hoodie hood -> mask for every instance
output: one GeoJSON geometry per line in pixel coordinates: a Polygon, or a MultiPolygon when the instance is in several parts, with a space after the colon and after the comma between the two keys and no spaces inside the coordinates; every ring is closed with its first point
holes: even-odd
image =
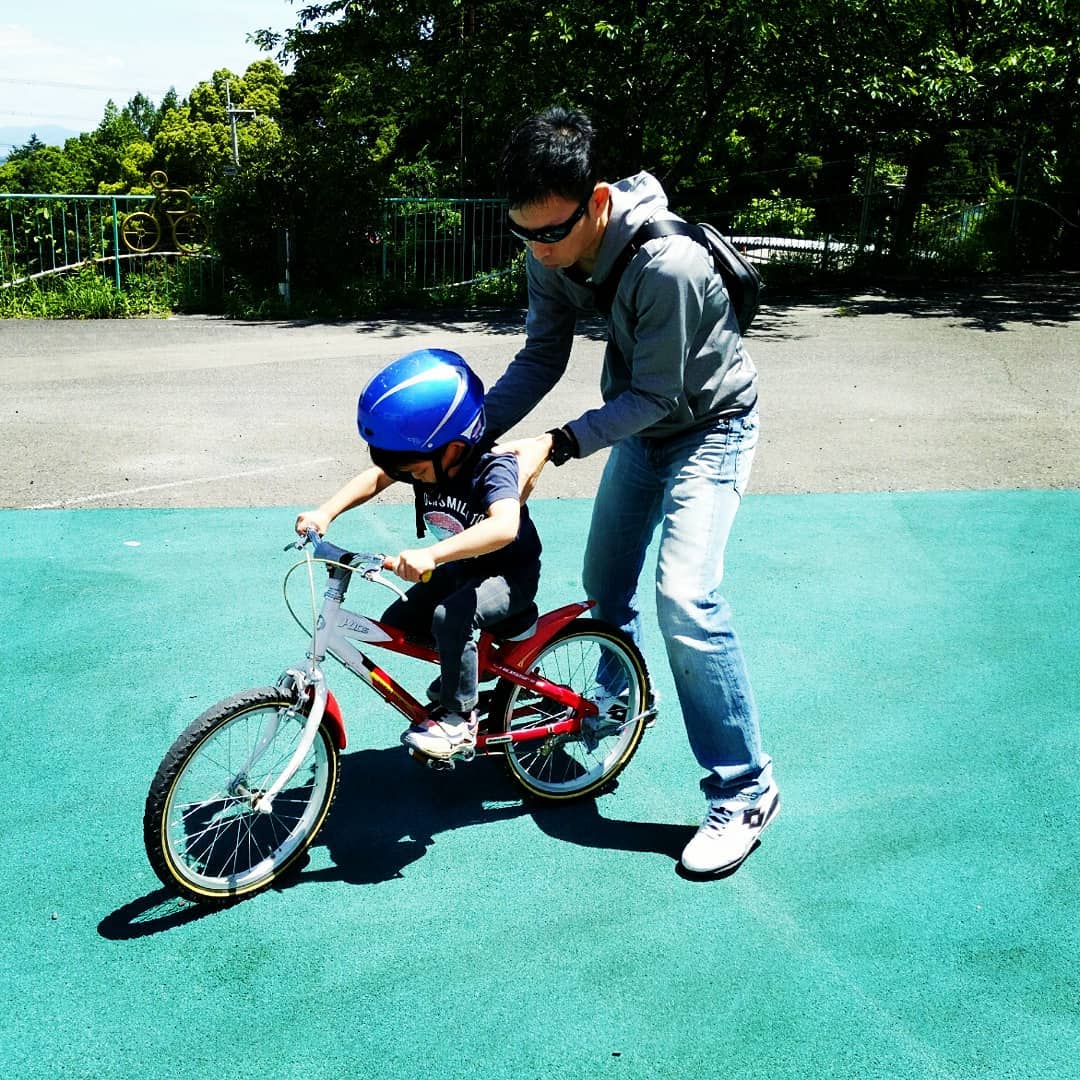
{"type": "MultiPolygon", "coordinates": [[[[748,414],[756,399],[756,372],[743,347],[728,296],[704,249],[686,235],[650,240],[626,268],[621,301],[617,294],[607,319],[608,340],[601,379],[602,407],[590,409],[565,425],[576,440],[581,458],[630,436],[663,439],[712,425],[718,418],[748,414]]],[[[597,313],[594,288],[605,281],[639,227],[651,220],[674,219],[660,181],[645,171],[610,185],[610,211],[589,282],[575,268],[545,268],[530,251],[526,261],[529,295],[525,345],[484,399],[490,430],[505,433],[522,420],[567,372],[578,317],[597,313]]]]}
{"type": "Polygon", "coordinates": [[[649,173],[644,171],[611,185],[611,211],[592,276],[594,281],[603,281],[620,254],[633,237],[640,226],[658,216],[662,218],[674,216],[668,212],[668,199],[659,181],[649,173]]]}

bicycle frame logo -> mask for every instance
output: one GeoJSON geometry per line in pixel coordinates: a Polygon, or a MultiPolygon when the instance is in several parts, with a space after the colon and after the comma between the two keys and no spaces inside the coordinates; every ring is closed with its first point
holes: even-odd
{"type": "Polygon", "coordinates": [[[379,624],[366,616],[354,615],[342,609],[339,614],[339,627],[352,636],[360,640],[372,643],[383,643],[393,641],[391,635],[387,634],[379,624]]]}
{"type": "Polygon", "coordinates": [[[193,198],[187,189],[168,188],[168,177],[163,171],[157,170],[150,175],[150,182],[156,196],[151,211],[139,211],[126,215],[120,222],[120,236],[126,248],[135,254],[148,254],[157,251],[165,234],[171,235],[175,251],[184,254],[197,254],[205,248],[209,239],[209,229],[205,217],[193,208],[193,198]]]}

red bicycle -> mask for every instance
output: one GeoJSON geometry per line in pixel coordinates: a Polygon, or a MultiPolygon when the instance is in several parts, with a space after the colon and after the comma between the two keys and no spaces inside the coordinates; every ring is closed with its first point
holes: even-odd
{"type": "MultiPolygon", "coordinates": [[[[311,644],[304,662],[286,670],[273,685],[234,694],[203,713],[184,730],[166,754],[151,784],[144,813],[144,840],[150,862],[161,881],[193,901],[217,905],[260,892],[295,866],[324,824],[336,795],[340,754],[347,742],[343,717],[321,666],[329,654],[415,724],[426,717],[426,707],[358,648],[353,641],[439,664],[433,641],[419,639],[342,606],[355,576],[405,595],[381,573],[384,555],[347,552],[312,532],[285,550],[304,549],[305,556],[285,577],[306,566],[311,602],[311,644]],[[329,578],[321,606],[317,608],[314,563],[325,564],[329,578]]],[[[495,684],[481,694],[477,745],[449,759],[429,758],[410,748],[410,753],[435,769],[450,769],[479,755],[498,755],[528,795],[547,801],[566,801],[602,792],[630,761],[653,714],[650,680],[639,650],[623,630],[588,616],[592,602],[582,600],[539,615],[535,609],[481,633],[478,644],[480,678],[495,684]]],[[[296,622],[305,625],[289,601],[285,600],[296,622]]]]}

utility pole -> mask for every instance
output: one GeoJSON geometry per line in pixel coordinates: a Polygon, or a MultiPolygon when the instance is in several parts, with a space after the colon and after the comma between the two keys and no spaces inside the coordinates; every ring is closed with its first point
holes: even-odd
{"type": "Polygon", "coordinates": [[[227,168],[226,172],[233,176],[239,167],[239,153],[237,119],[252,119],[256,114],[255,110],[249,109],[237,109],[233,108],[231,100],[230,82],[226,81],[227,113],[230,123],[233,155],[233,165],[231,169],[227,168]]]}

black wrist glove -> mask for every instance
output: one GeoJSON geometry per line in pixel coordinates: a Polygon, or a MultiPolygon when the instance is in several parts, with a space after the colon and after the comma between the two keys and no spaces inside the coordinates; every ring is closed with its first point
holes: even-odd
{"type": "Polygon", "coordinates": [[[547,432],[552,438],[552,445],[548,458],[555,466],[560,466],[572,458],[577,458],[579,454],[579,447],[573,434],[566,427],[552,429],[547,432]]]}

